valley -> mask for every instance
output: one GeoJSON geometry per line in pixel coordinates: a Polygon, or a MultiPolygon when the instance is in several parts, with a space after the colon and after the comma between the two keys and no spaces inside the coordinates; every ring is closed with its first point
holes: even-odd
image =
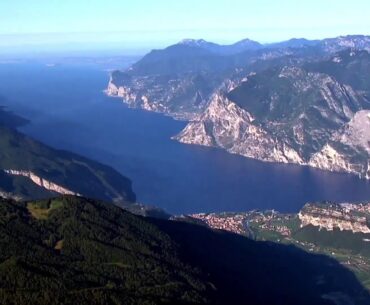
{"type": "Polygon", "coordinates": [[[365,0],[342,1],[244,0],[128,1],[79,0],[69,1],[12,0],[0,2],[0,305],[370,305],[370,17],[370,2],[365,0]]]}
{"type": "MultiPolygon", "coordinates": [[[[61,66],[49,67],[37,64],[1,65],[0,74],[0,90],[2,98],[0,103],[29,121],[20,127],[20,131],[54,148],[73,152],[104,164],[113,168],[133,182],[132,188],[139,203],[157,206],[172,214],[207,212],[237,211],[276,209],[282,212],[298,212],[306,202],[325,200],[355,202],[370,199],[369,182],[350,175],[325,172],[306,167],[287,164],[265,163],[225,152],[220,149],[189,145],[184,145],[170,138],[178,133],[188,124],[157,113],[130,108],[114,99],[105,96],[104,91],[109,74],[99,68],[80,66],[61,66]]],[[[8,165],[4,169],[18,169],[8,165]]],[[[23,177],[12,177],[19,180],[23,177]]]]}

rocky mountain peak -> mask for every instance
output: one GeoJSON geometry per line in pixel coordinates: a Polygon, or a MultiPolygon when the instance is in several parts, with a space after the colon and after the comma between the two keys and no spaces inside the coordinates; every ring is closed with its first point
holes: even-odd
{"type": "Polygon", "coordinates": [[[192,46],[202,46],[210,43],[203,39],[184,39],[180,41],[179,44],[187,45],[192,46]]]}

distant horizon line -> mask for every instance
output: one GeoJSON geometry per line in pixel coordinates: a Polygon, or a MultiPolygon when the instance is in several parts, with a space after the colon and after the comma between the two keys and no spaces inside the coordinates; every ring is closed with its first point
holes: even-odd
{"type": "MultiPolygon", "coordinates": [[[[33,38],[40,37],[65,36],[70,38],[75,37],[79,35],[85,35],[86,39],[89,36],[109,34],[112,35],[139,33],[160,33],[163,31],[153,30],[146,31],[114,31],[80,32],[60,32],[18,33],[0,33],[0,37],[14,38],[29,37],[27,38],[35,37],[33,38]]],[[[245,40],[249,40],[263,44],[269,44],[283,42],[293,40],[297,40],[304,39],[310,41],[316,41],[334,38],[364,36],[362,37],[370,36],[370,34],[364,34],[356,33],[358,34],[346,33],[348,34],[333,35],[329,36],[313,37],[308,38],[304,35],[296,36],[289,36],[289,38],[285,38],[273,40],[261,40],[254,38],[249,38],[254,35],[244,36],[239,36],[242,37],[238,39],[228,40],[230,44],[236,43],[245,40]]],[[[225,43],[226,39],[213,39],[201,37],[202,38],[192,38],[195,36],[188,36],[184,35],[182,39],[178,39],[177,42],[179,43],[186,40],[190,40],[199,41],[203,40],[207,42],[217,43],[218,44],[225,43]]],[[[126,41],[123,37],[108,42],[112,43],[122,43],[126,41]]],[[[93,43],[95,44],[104,43],[107,41],[101,41],[101,43],[98,39],[94,41],[86,41],[80,43],[93,43]]],[[[171,33],[180,32],[175,30],[173,31],[164,31],[171,33]]],[[[67,44],[72,42],[65,41],[60,43],[67,44]]],[[[148,39],[141,39],[142,42],[149,41],[148,39]]],[[[45,42],[42,44],[49,44],[51,43],[45,42]]]]}
{"type": "MultiPolygon", "coordinates": [[[[266,46],[296,40],[305,40],[310,42],[321,41],[328,39],[332,39],[350,37],[370,37],[368,34],[343,34],[329,37],[319,38],[291,37],[291,38],[266,42],[262,42],[249,38],[235,39],[232,41],[217,41],[217,39],[191,38],[179,39],[172,37],[167,40],[155,41],[148,39],[139,39],[135,41],[128,41],[123,38],[112,40],[99,40],[91,41],[74,36],[80,34],[76,32],[74,33],[58,33],[52,34],[48,33],[32,34],[0,34],[0,56],[12,57],[27,54],[30,56],[55,55],[60,54],[84,54],[102,52],[109,52],[113,54],[130,55],[143,55],[152,50],[163,49],[178,44],[187,40],[194,41],[203,41],[221,46],[230,46],[241,42],[247,40],[260,44],[262,46],[266,46]],[[40,36],[53,38],[48,41],[36,40],[28,40],[22,41],[22,37],[35,38],[40,36]],[[62,40],[57,37],[51,37],[50,35],[73,35],[66,39],[62,40]],[[14,37],[14,41],[1,41],[1,37],[14,37]]],[[[124,33],[120,31],[114,33],[124,33]]]]}

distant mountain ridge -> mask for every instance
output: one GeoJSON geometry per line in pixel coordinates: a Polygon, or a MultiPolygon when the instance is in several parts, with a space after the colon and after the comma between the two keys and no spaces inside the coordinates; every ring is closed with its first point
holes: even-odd
{"type": "Polygon", "coordinates": [[[239,53],[248,50],[257,50],[263,48],[263,45],[255,41],[249,39],[245,39],[229,45],[222,45],[206,41],[202,39],[197,40],[193,39],[185,39],[178,43],[180,45],[184,45],[192,47],[200,48],[216,53],[226,55],[230,55],[239,53]]]}
{"type": "Polygon", "coordinates": [[[186,40],[163,50],[154,50],[126,71],[116,71],[112,73],[107,92],[110,96],[118,96],[131,106],[168,114],[177,118],[189,120],[188,126],[175,138],[184,143],[214,146],[224,148],[230,152],[265,161],[305,164],[327,170],[349,172],[364,178],[369,178],[368,154],[364,154],[354,147],[337,151],[334,157],[338,160],[331,160],[332,156],[326,151],[317,156],[337,131],[352,120],[356,112],[370,109],[370,55],[370,36],[354,35],[319,40],[293,39],[284,42],[264,45],[249,40],[231,45],[220,45],[200,40],[186,40]],[[346,151],[351,151],[351,156],[347,155],[346,151]]]}
{"type": "Polygon", "coordinates": [[[311,40],[303,38],[294,38],[284,41],[272,43],[261,43],[247,38],[231,44],[219,44],[207,41],[203,39],[185,39],[179,42],[177,45],[185,45],[197,48],[200,48],[220,54],[229,55],[250,50],[257,50],[266,48],[277,49],[311,47],[318,47],[331,53],[340,51],[346,48],[360,49],[369,50],[370,36],[362,35],[349,35],[345,36],[341,36],[333,38],[328,38],[320,40],[318,39],[311,40]]]}

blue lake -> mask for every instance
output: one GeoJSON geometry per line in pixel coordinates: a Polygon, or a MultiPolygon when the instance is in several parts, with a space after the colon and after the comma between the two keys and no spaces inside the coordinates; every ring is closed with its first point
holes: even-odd
{"type": "Polygon", "coordinates": [[[269,164],[229,154],[220,150],[203,147],[184,145],[171,140],[170,137],[178,133],[186,124],[162,115],[128,108],[118,99],[106,97],[103,92],[109,77],[108,73],[94,66],[65,65],[50,67],[39,64],[0,64],[0,104],[30,120],[29,124],[20,129],[26,133],[54,147],[72,151],[110,165],[132,180],[134,189],[140,202],[159,206],[172,213],[180,213],[226,211],[243,211],[253,209],[274,209],[284,212],[298,211],[306,202],[319,200],[354,201],[370,200],[370,182],[362,180],[350,175],[330,173],[305,167],[291,165],[269,164]]]}

